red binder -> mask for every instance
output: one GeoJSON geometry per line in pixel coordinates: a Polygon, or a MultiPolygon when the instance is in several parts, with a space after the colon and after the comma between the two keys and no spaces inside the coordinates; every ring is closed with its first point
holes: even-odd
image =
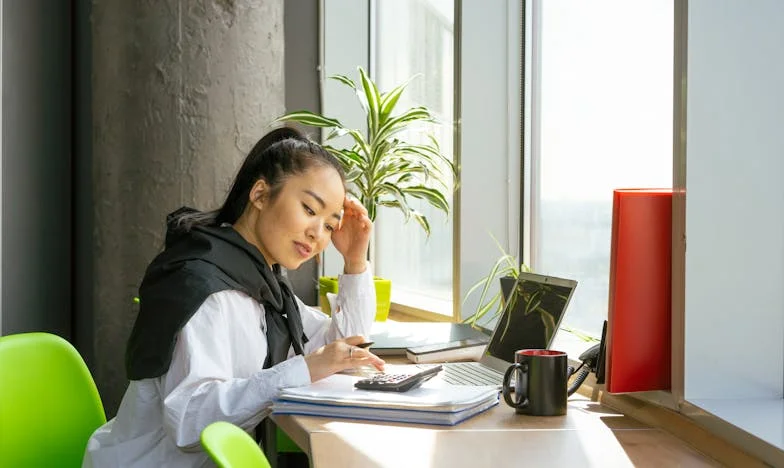
{"type": "Polygon", "coordinates": [[[620,189],[614,191],[613,206],[607,340],[606,388],[609,393],[619,393],[670,389],[671,381],[671,263],[672,189],[620,189]]]}

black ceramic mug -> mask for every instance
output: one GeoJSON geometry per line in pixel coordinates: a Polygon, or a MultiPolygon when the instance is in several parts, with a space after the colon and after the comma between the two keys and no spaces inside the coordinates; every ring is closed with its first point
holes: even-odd
{"type": "Polygon", "coordinates": [[[569,375],[567,354],[565,352],[542,349],[528,349],[516,351],[515,356],[515,363],[509,367],[505,373],[503,383],[503,395],[507,404],[515,409],[516,413],[537,416],[553,416],[566,414],[567,403],[567,383],[569,375]],[[515,374],[514,383],[511,383],[511,378],[515,374]],[[514,400],[510,394],[514,392],[514,400]]]}

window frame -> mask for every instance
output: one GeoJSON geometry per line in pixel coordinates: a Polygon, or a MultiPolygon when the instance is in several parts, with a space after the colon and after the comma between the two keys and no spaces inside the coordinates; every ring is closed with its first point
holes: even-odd
{"type": "MultiPolygon", "coordinates": [[[[688,402],[684,398],[684,378],[686,371],[684,363],[685,343],[685,246],[686,208],[685,199],[686,177],[686,111],[688,50],[688,0],[674,0],[675,36],[673,78],[674,85],[673,104],[673,246],[672,269],[673,276],[672,303],[672,387],[670,392],[643,392],[629,395],[633,398],[671,409],[690,419],[710,432],[725,438],[740,441],[738,446],[766,460],[781,460],[781,451],[688,402]]],[[[481,76],[473,76],[468,72],[482,66],[481,57],[477,56],[468,40],[483,31],[475,22],[485,21],[492,13],[476,11],[487,6],[476,7],[470,2],[456,0],[455,31],[455,75],[457,95],[455,111],[458,120],[455,130],[457,161],[465,163],[470,161],[465,154],[471,154],[471,139],[475,137],[481,126],[471,121],[477,97],[470,94],[481,81],[481,76]]],[[[471,219],[473,207],[463,202],[474,195],[470,190],[473,183],[465,174],[466,182],[455,195],[455,243],[454,310],[453,319],[468,315],[471,305],[464,305],[465,313],[460,313],[460,308],[465,292],[488,264],[474,261],[475,257],[464,255],[469,247],[475,249],[477,245],[484,244],[485,252],[498,252],[485,233],[468,230],[462,220],[471,219]]],[[[515,254],[529,242],[530,234],[524,222],[521,236],[508,225],[501,228],[509,237],[502,240],[511,253],[515,254]]],[[[503,4],[505,9],[516,6],[524,12],[527,24],[535,14],[531,8],[538,0],[508,1],[503,4]]],[[[522,173],[518,186],[531,191],[531,181],[522,173]]],[[[517,76],[521,77],[523,71],[531,70],[533,59],[526,58],[517,76]]],[[[522,134],[523,141],[518,146],[535,144],[530,134],[522,134]]],[[[517,101],[537,105],[532,95],[526,94],[517,101]]],[[[525,27],[524,43],[531,44],[530,28],[525,27]]],[[[507,207],[507,212],[516,215],[522,211],[507,207]]],[[[332,0],[329,7],[341,8],[338,1],[332,0]]],[[[525,117],[530,119],[530,109],[524,109],[525,117]]],[[[523,258],[529,258],[530,252],[523,251],[523,258]]],[[[427,311],[422,311],[423,318],[427,318],[427,311]]],[[[507,155],[507,161],[512,165],[511,158],[507,155]]],[[[325,1],[321,0],[322,12],[325,1]]],[[[520,174],[519,166],[514,172],[520,174]]]]}
{"type": "MultiPolygon", "coordinates": [[[[404,318],[438,322],[449,321],[456,322],[460,320],[458,303],[460,292],[455,289],[456,282],[455,278],[459,277],[459,259],[456,253],[456,245],[460,219],[459,212],[460,203],[459,196],[460,191],[459,186],[453,194],[450,217],[452,226],[452,298],[447,301],[431,298],[419,291],[408,291],[403,295],[393,293],[390,313],[404,318]],[[438,304],[433,307],[427,307],[431,304],[438,304]]],[[[453,49],[453,102],[454,120],[459,122],[460,93],[459,64],[461,53],[460,49],[461,37],[460,31],[461,5],[460,0],[454,0],[453,49]]],[[[378,17],[378,0],[369,0],[368,31],[370,74],[374,78],[378,69],[376,21],[378,17]]],[[[453,149],[452,160],[459,169],[460,162],[459,125],[454,125],[452,135],[452,145],[453,149]]],[[[374,242],[378,237],[378,229],[374,234],[374,242]]],[[[377,254],[378,250],[374,248],[372,251],[377,254]]]]}

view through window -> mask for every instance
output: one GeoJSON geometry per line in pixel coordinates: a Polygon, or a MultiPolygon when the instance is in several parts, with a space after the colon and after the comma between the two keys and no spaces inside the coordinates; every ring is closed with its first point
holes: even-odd
{"type": "Polygon", "coordinates": [[[614,188],[672,187],[673,41],[673,3],[659,0],[606,0],[587,2],[579,0],[537,2],[541,14],[533,33],[540,44],[539,57],[533,71],[540,93],[533,98],[538,108],[531,119],[537,119],[539,133],[533,135],[532,170],[534,193],[529,193],[531,212],[531,262],[534,272],[578,280],[578,285],[563,325],[598,336],[607,314],[612,197],[614,188]]]}
{"type": "MultiPolygon", "coordinates": [[[[418,75],[409,84],[398,105],[401,110],[412,106],[425,105],[435,114],[440,123],[429,128],[436,137],[444,154],[451,158],[453,154],[453,130],[454,68],[453,49],[454,1],[447,0],[378,0],[371,29],[375,44],[372,51],[372,74],[382,92],[389,90],[413,76],[418,75]]],[[[429,239],[415,220],[405,223],[402,213],[395,209],[383,208],[379,210],[375,224],[376,244],[384,247],[375,251],[375,273],[393,280],[393,302],[448,315],[452,315],[452,214],[448,217],[425,202],[414,200],[412,205],[427,217],[432,228],[429,239]]],[[[414,141],[426,143],[421,134],[402,135],[414,141]]]]}

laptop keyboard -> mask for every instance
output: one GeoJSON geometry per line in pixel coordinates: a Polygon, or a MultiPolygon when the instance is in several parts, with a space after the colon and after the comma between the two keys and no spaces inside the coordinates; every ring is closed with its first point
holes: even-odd
{"type": "MultiPolygon", "coordinates": [[[[493,369],[476,362],[464,362],[460,363],[450,363],[442,364],[443,368],[439,376],[448,383],[455,385],[501,385],[503,380],[503,374],[493,369]]],[[[418,365],[418,367],[425,368],[430,367],[433,365],[418,365]]]]}

